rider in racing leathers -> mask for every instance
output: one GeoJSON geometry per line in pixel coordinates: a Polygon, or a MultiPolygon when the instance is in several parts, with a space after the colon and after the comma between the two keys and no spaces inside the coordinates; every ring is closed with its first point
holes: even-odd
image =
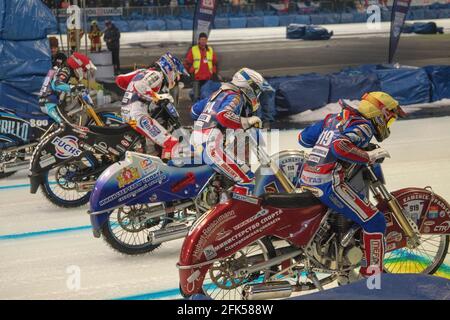
{"type": "Polygon", "coordinates": [[[363,229],[364,258],[361,262],[360,276],[367,277],[374,273],[382,272],[385,242],[384,235],[386,228],[386,222],[382,213],[366,199],[366,197],[353,190],[351,186],[346,183],[346,170],[351,164],[366,165],[372,163],[378,159],[388,156],[387,152],[381,148],[370,151],[364,150],[369,144],[373,136],[380,142],[388,138],[390,134],[389,127],[398,116],[404,116],[405,114],[396,100],[386,93],[382,92],[371,92],[364,95],[358,106],[357,110],[341,103],[343,109],[341,113],[327,115],[324,120],[318,122],[301,131],[298,138],[300,145],[309,148],[313,148],[304,167],[301,178],[302,187],[311,191],[326,205],[331,209],[358,223],[363,229]]]}
{"type": "Polygon", "coordinates": [[[61,123],[62,120],[57,111],[57,106],[64,100],[65,96],[71,92],[75,88],[84,88],[83,84],[73,88],[69,83],[70,78],[76,78],[79,82],[83,79],[87,78],[87,74],[88,72],[92,73],[97,69],[88,57],[75,51],[65,62],[60,68],[52,68],[48,73],[41,88],[39,95],[39,105],[42,111],[50,116],[56,122],[61,123]]]}
{"type": "Polygon", "coordinates": [[[157,103],[163,99],[173,100],[168,91],[175,87],[180,78],[181,74],[186,74],[185,70],[181,61],[170,53],[166,53],[157,60],[151,68],[147,69],[140,69],[129,74],[121,75],[116,78],[116,83],[121,87],[127,89],[122,101],[122,116],[125,121],[131,124],[133,128],[152,142],[163,148],[161,159],[171,159],[173,149],[178,143],[178,139],[169,134],[165,128],[149,115],[149,109],[158,108],[157,103]]]}
{"type": "Polygon", "coordinates": [[[203,99],[192,106],[191,115],[195,121],[194,126],[193,140],[192,144],[197,147],[201,146],[203,159],[217,171],[228,177],[236,183],[232,191],[241,194],[252,194],[254,187],[254,174],[244,160],[235,158],[233,144],[227,144],[227,140],[224,136],[228,128],[235,132],[240,129],[246,130],[252,127],[262,127],[261,119],[254,115],[260,106],[259,97],[264,90],[273,90],[261,75],[257,72],[247,68],[243,68],[234,75],[231,82],[222,84],[221,88],[215,92],[207,99],[203,99]]]}

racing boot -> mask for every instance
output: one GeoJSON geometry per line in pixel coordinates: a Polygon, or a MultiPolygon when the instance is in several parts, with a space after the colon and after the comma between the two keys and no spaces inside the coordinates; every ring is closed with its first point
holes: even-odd
{"type": "Polygon", "coordinates": [[[363,233],[364,255],[363,259],[361,262],[360,274],[365,278],[369,277],[375,274],[382,273],[383,271],[383,263],[385,248],[385,241],[383,233],[369,233],[365,231],[363,233]]]}

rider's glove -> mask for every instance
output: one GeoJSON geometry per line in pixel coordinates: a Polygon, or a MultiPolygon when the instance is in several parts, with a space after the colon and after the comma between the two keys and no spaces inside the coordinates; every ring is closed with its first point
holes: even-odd
{"type": "Polygon", "coordinates": [[[174,103],[174,99],[173,98],[170,94],[166,93],[164,94],[159,94],[158,97],[159,101],[167,100],[171,103],[174,103]]]}
{"type": "Polygon", "coordinates": [[[260,128],[262,128],[262,121],[259,117],[255,116],[250,116],[252,117],[242,117],[241,120],[241,124],[243,129],[245,130],[251,127],[260,128]]]}
{"type": "Polygon", "coordinates": [[[369,162],[371,163],[375,163],[377,160],[386,158],[390,158],[390,154],[385,149],[381,148],[378,148],[371,151],[367,151],[367,153],[369,156],[369,162]]]}

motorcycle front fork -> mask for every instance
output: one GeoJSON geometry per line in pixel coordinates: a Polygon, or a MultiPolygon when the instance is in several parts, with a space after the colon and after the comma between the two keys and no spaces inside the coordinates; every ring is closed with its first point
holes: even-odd
{"type": "Polygon", "coordinates": [[[371,189],[377,199],[386,202],[394,217],[402,229],[405,233],[407,237],[407,247],[412,249],[417,247],[420,243],[419,236],[419,231],[417,225],[408,217],[404,213],[401,207],[397,201],[392,195],[386,188],[384,184],[379,181],[373,169],[369,166],[366,171],[368,172],[372,181],[371,189]]]}

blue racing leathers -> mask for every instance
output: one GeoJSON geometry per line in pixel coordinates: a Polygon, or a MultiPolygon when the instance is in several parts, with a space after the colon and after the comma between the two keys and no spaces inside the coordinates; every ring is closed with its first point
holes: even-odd
{"type": "Polygon", "coordinates": [[[312,150],[304,167],[301,178],[302,185],[313,192],[323,203],[336,212],[343,214],[363,227],[363,237],[365,253],[360,273],[365,276],[373,273],[372,270],[381,271],[384,254],[384,235],[386,228],[385,216],[373,206],[365,196],[355,191],[345,180],[346,167],[352,164],[364,165],[369,163],[369,154],[362,149],[368,146],[374,134],[374,129],[370,121],[361,116],[356,110],[347,107],[339,114],[330,114],[325,119],[314,124],[300,132],[298,139],[301,145],[312,150]],[[368,269],[369,265],[373,267],[368,269]]]}
{"type": "Polygon", "coordinates": [[[62,120],[57,110],[57,106],[61,103],[64,98],[66,94],[70,93],[71,89],[69,82],[72,72],[70,68],[66,66],[56,69],[52,69],[48,72],[43,84],[39,93],[39,104],[41,111],[47,114],[54,120],[60,124],[62,120]]]}
{"type": "Polygon", "coordinates": [[[216,171],[225,175],[236,183],[233,192],[244,194],[251,194],[254,189],[254,174],[244,158],[235,155],[246,148],[240,142],[236,152],[236,142],[232,143],[227,143],[231,132],[238,141],[243,136],[239,132],[240,129],[243,134],[242,119],[251,115],[249,110],[246,106],[246,100],[240,91],[235,87],[225,83],[219,90],[214,93],[207,99],[200,100],[191,107],[191,115],[195,123],[191,143],[197,151],[200,145],[203,161],[212,166],[216,171]]]}

